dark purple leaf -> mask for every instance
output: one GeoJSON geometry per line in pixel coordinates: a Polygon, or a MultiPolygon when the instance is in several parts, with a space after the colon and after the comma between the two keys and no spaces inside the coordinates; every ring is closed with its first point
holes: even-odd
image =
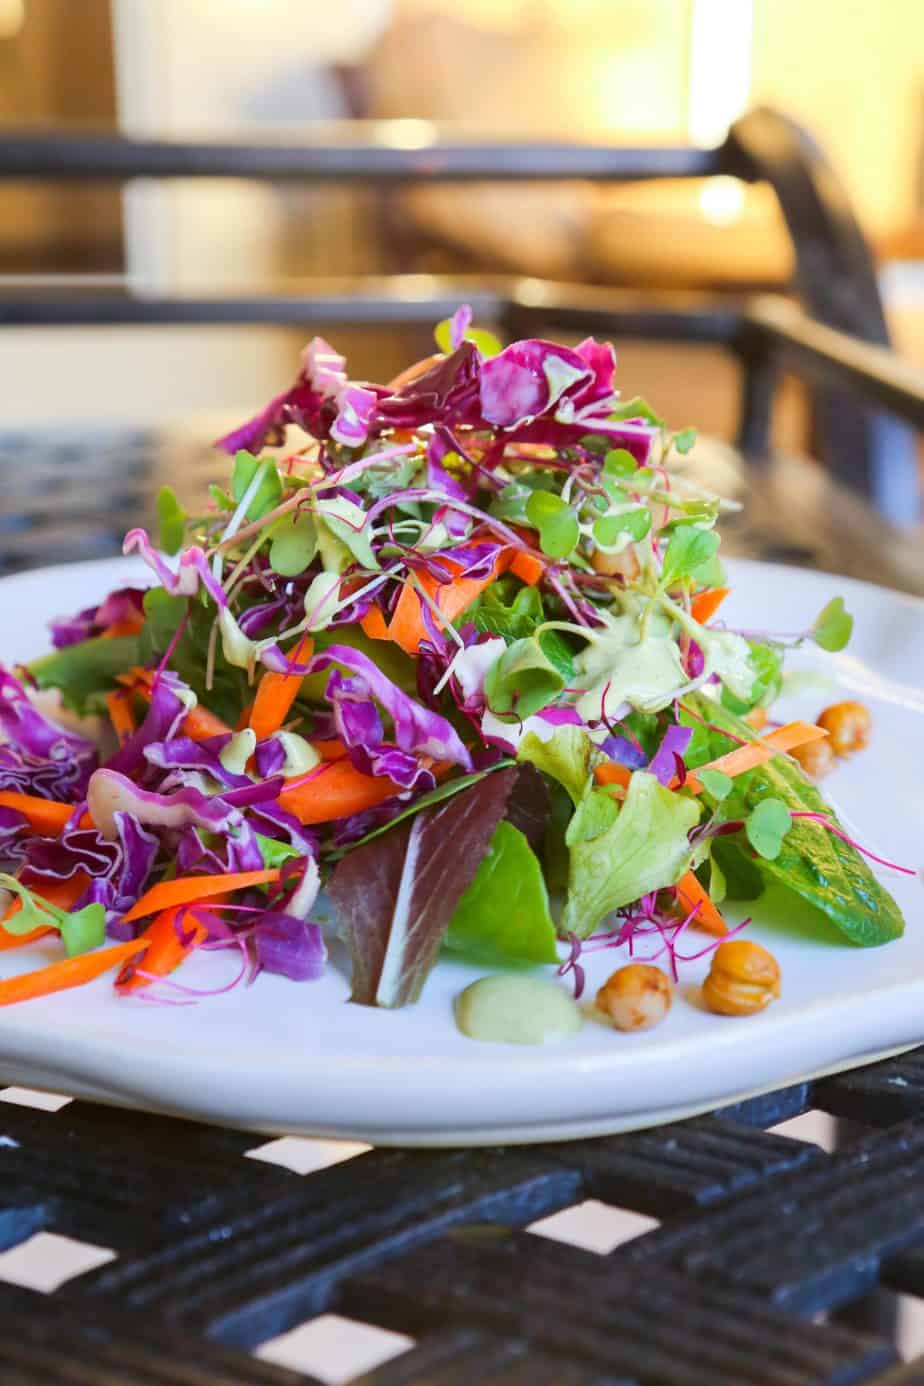
{"type": "Polygon", "coordinates": [[[498,822],[504,815],[518,772],[512,768],[489,775],[468,789],[447,799],[349,853],[336,867],[328,888],[341,932],[353,956],[353,1002],[397,1008],[417,1000],[436,959],[455,907],[485,855],[498,822]]]}
{"type": "Polygon", "coordinates": [[[550,795],[546,779],[533,765],[526,763],[521,766],[507,805],[506,819],[525,836],[532,850],[538,854],[543,842],[550,814],[550,795]]]}

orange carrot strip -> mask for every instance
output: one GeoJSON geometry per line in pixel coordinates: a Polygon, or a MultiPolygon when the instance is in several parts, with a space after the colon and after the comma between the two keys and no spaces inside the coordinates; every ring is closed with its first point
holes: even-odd
{"type": "Polygon", "coordinates": [[[278,801],[281,807],[293,814],[305,825],[322,823],[345,817],[375,806],[401,791],[401,787],[387,778],[364,775],[347,760],[330,761],[308,777],[291,783],[293,787],[283,789],[278,801]]]}
{"type": "Polygon", "coordinates": [[[316,741],[312,743],[314,749],[320,756],[323,761],[332,761],[341,759],[347,754],[347,749],[344,743],[338,739],[316,741]]]}
{"type": "Polygon", "coordinates": [[[278,867],[247,872],[195,876],[175,879],[151,887],[123,916],[123,921],[128,922],[175,907],[185,906],[229,892],[259,885],[273,883],[281,879],[278,867]]]}
{"type": "Polygon", "coordinates": [[[147,939],[142,938],[108,947],[51,964],[43,968],[0,981],[0,1005],[7,1005],[48,995],[58,991],[83,985],[93,980],[111,968],[144,951],[148,946],[147,939]]]}
{"type": "MultiPolygon", "coordinates": [[[[699,768],[718,770],[732,778],[768,761],[776,755],[820,739],[827,735],[825,730],[815,725],[799,721],[795,721],[776,729],[760,740],[737,748],[699,768]]],[[[685,786],[694,793],[702,792],[702,784],[692,772],[686,779],[685,786]]],[[[676,779],[671,786],[676,787],[676,779]]]]}
{"type": "Polygon", "coordinates": [[[387,383],[387,389],[394,393],[423,374],[444,359],[443,353],[436,353],[412,364],[404,369],[387,383]]]}
{"type": "MultiPolygon", "coordinates": [[[[206,926],[196,921],[191,911],[204,902],[198,900],[186,905],[166,909],[157,914],[142,936],[149,944],[141,965],[143,971],[157,976],[165,976],[174,970],[209,934],[206,926]]],[[[138,975],[138,967],[131,958],[119,973],[115,985],[122,992],[133,991],[150,984],[150,977],[138,975]]],[[[214,897],[208,902],[212,905],[223,902],[224,897],[214,897]]]]}
{"type": "MultiPolygon", "coordinates": [[[[260,679],[249,721],[250,728],[254,731],[258,740],[262,740],[276,732],[284,723],[302,685],[303,677],[299,675],[267,672],[260,679]]],[[[311,656],[314,646],[311,636],[305,634],[299,641],[292,655],[294,661],[303,662],[311,656]]]]}
{"type": "Polygon", "coordinates": [[[112,623],[102,632],[102,638],[111,639],[136,634],[143,628],[145,622],[142,614],[136,613],[112,623]]]}
{"type": "Polygon", "coordinates": [[[725,935],[729,930],[720,912],[696,876],[692,871],[688,871],[676,885],[678,901],[685,914],[689,914],[695,907],[699,907],[692,923],[696,926],[717,937],[725,935]]]}
{"type": "Polygon", "coordinates": [[[243,709],[235,727],[235,731],[239,732],[246,729],[250,724],[250,718],[254,705],[252,701],[243,709]]]}
{"type": "Polygon", "coordinates": [[[106,694],[105,700],[112,725],[120,744],[125,742],[136,730],[135,720],[132,708],[135,696],[131,689],[119,688],[106,694]]]}
{"type": "Polygon", "coordinates": [[[541,560],[533,554],[518,550],[510,550],[511,556],[509,570],[528,586],[536,586],[541,580],[545,571],[545,566],[541,560]]]}
{"type": "Polygon", "coordinates": [[[50,801],[34,796],[8,791],[0,791],[0,807],[11,809],[24,815],[33,831],[42,836],[57,836],[74,812],[74,806],[50,801]]]}
{"type": "MultiPolygon", "coordinates": [[[[83,894],[89,882],[89,878],[84,872],[78,872],[72,877],[62,881],[50,879],[43,883],[40,889],[33,889],[33,893],[39,898],[61,909],[69,910],[83,894]]],[[[24,946],[44,936],[57,932],[52,926],[40,926],[26,934],[15,935],[0,927],[0,951],[5,951],[24,946]]],[[[12,902],[0,921],[0,926],[22,909],[22,901],[17,897],[12,902]]]]}
{"type": "Polygon", "coordinates": [[[730,589],[726,587],[717,587],[699,593],[691,602],[691,614],[694,620],[700,624],[704,624],[709,621],[719,608],[729,593],[730,589]]]}
{"type": "Polygon", "coordinates": [[[594,771],[594,777],[597,784],[602,785],[614,784],[627,789],[631,778],[631,771],[625,766],[613,761],[609,761],[596,767],[594,771]]]}

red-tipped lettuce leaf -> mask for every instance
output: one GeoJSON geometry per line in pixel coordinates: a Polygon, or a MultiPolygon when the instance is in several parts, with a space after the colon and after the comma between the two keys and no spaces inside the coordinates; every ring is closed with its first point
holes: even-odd
{"type": "Polygon", "coordinates": [[[339,929],[353,957],[353,1002],[395,1008],[416,1001],[435,962],[454,910],[486,853],[498,822],[503,816],[518,773],[513,768],[488,775],[465,792],[451,797],[350,852],[336,867],[328,887],[339,929]]]}

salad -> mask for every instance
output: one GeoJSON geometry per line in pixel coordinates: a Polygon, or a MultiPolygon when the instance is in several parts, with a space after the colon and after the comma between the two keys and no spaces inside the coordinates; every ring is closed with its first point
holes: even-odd
{"type": "Polygon", "coordinates": [[[154,585],[125,588],[51,627],[54,650],[23,669],[0,669],[0,949],[57,933],[62,957],[39,970],[0,980],[2,1004],[79,984],[114,968],[117,989],[160,1001],[196,999],[175,969],[195,950],[232,950],[246,982],[265,970],[304,984],[323,974],[331,932],[350,948],[353,1002],[390,1008],[415,1002],[442,950],[492,969],[542,964],[580,979],[583,950],[608,945],[669,962],[713,949],[729,932],[723,904],[756,899],[769,884],[826,917],[847,944],[876,946],[902,934],[900,911],[793,755],[827,737],[823,727],[772,720],[786,647],[807,641],[837,651],[849,640],[852,620],[837,596],[795,636],[736,631],[721,620],[727,585],[716,528],[724,503],[674,462],[695,444],[692,429],[673,434],[642,399],[619,400],[613,347],[589,338],[573,348],[534,338],[502,347],[461,309],[437,329],[438,351],[384,386],[350,380],[343,357],[318,337],[306,346],[295,382],[219,445],[231,462],[202,514],[186,514],[169,488],[158,499],[160,534],[132,529],[123,548],[148,564],[154,585]],[[40,707],[37,691],[52,689],[70,712],[103,719],[97,737],[61,726],[40,707]]]}

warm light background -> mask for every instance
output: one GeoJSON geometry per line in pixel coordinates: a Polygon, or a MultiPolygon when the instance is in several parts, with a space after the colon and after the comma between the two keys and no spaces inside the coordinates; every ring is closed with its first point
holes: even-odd
{"type": "MultiPolygon", "coordinates": [[[[426,135],[429,120],[459,121],[483,134],[576,137],[616,142],[720,141],[731,121],[751,104],[773,104],[807,125],[831,157],[886,268],[884,282],[890,316],[902,348],[924,362],[924,195],[924,3],[920,0],[345,0],[18,0],[0,0],[0,123],[108,124],[133,132],[183,136],[286,128],[297,137],[323,120],[357,114],[390,119],[390,138],[412,143],[426,135]]],[[[371,192],[193,184],[96,190],[0,188],[0,270],[121,269],[157,291],[273,284],[282,276],[497,269],[629,285],[733,287],[784,284],[790,271],[790,247],[771,195],[724,179],[704,184],[418,191],[385,197],[371,192]]],[[[69,333],[0,335],[0,369],[16,388],[0,395],[3,416],[32,417],[47,404],[47,372],[58,375],[60,408],[82,418],[117,408],[133,418],[179,416],[199,408],[245,409],[287,376],[297,344],[289,332],[133,331],[110,333],[69,333]],[[100,383],[116,378],[116,397],[100,383]]],[[[625,386],[655,392],[672,415],[728,436],[734,427],[733,370],[727,363],[685,350],[627,344],[621,353],[625,386]]],[[[791,447],[804,443],[801,411],[784,411],[782,442],[791,447]]],[[[360,370],[374,371],[377,359],[370,338],[350,338],[360,370]]]]}

